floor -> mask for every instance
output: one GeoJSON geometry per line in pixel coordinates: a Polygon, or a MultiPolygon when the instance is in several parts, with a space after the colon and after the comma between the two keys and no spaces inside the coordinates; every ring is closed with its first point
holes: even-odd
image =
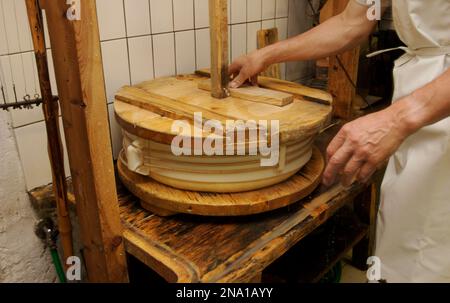
{"type": "Polygon", "coordinates": [[[350,259],[346,258],[342,261],[342,274],[340,283],[366,283],[367,281],[366,272],[362,271],[359,270],[351,265],[349,260],[350,259]]]}

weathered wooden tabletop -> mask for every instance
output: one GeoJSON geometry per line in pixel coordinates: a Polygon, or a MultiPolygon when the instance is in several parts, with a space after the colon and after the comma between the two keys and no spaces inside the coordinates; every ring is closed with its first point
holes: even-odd
{"type": "Polygon", "coordinates": [[[347,190],[337,187],[327,191],[319,190],[314,199],[304,202],[300,202],[290,207],[261,215],[246,217],[224,218],[181,215],[167,218],[155,216],[139,207],[139,201],[130,195],[119,195],[121,215],[125,228],[124,237],[127,251],[170,282],[241,282],[252,281],[269,265],[295,244],[324,222],[350,199],[363,190],[362,186],[355,186],[347,190]]]}

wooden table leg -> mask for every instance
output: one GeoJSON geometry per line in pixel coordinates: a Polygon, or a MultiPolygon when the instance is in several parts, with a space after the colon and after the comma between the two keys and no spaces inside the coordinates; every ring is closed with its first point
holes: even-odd
{"type": "Polygon", "coordinates": [[[375,231],[377,200],[377,186],[374,182],[363,192],[354,199],[354,208],[362,223],[366,224],[370,227],[367,234],[353,249],[352,262],[354,266],[361,270],[367,270],[367,258],[373,255],[375,236],[375,231]]]}

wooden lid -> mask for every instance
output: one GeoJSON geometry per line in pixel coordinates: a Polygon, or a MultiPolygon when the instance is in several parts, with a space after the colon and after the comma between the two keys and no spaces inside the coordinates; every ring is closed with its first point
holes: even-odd
{"type": "Polygon", "coordinates": [[[313,135],[323,128],[328,121],[332,111],[332,106],[318,103],[331,103],[331,97],[328,93],[318,90],[312,89],[293,83],[281,80],[260,77],[260,85],[274,90],[292,94],[293,98],[292,103],[282,106],[273,105],[231,96],[224,99],[214,99],[209,92],[199,88],[200,84],[208,78],[198,75],[188,75],[173,77],[161,78],[145,82],[131,87],[126,85],[116,94],[115,111],[117,120],[121,127],[130,133],[142,138],[166,144],[171,144],[173,138],[180,134],[172,131],[172,125],[175,120],[184,120],[194,126],[194,113],[201,112],[203,120],[219,120],[224,127],[227,120],[259,121],[264,120],[269,121],[278,120],[280,127],[280,143],[300,140],[305,137],[313,135]],[[307,100],[319,101],[313,102],[307,100]]]}

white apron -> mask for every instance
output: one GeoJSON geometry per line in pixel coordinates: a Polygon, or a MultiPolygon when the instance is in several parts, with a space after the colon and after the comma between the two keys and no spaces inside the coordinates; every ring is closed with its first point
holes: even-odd
{"type": "MultiPolygon", "coordinates": [[[[382,278],[390,282],[450,282],[450,117],[433,125],[425,127],[407,139],[390,160],[382,186],[380,207],[377,225],[376,254],[382,261],[382,278]]],[[[395,90],[393,100],[397,100],[432,81],[450,67],[450,0],[392,0],[393,12],[396,29],[401,39],[408,47],[406,54],[396,61],[394,72],[395,90]]]]}

